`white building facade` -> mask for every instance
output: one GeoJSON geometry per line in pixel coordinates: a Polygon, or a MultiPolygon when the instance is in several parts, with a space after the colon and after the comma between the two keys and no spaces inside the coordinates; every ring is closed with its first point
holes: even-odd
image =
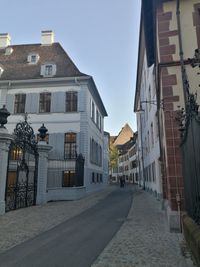
{"type": "Polygon", "coordinates": [[[121,177],[122,178],[124,179],[126,183],[138,183],[138,171],[137,152],[137,135],[135,132],[134,136],[129,141],[122,145],[118,147],[119,151],[118,164],[118,179],[119,181],[121,177]]]}
{"type": "Polygon", "coordinates": [[[138,69],[138,73],[139,71],[136,89],[135,101],[135,105],[134,109],[137,115],[138,137],[138,147],[139,169],[139,184],[145,189],[150,191],[155,194],[156,197],[160,199],[162,198],[162,186],[161,177],[160,156],[160,152],[159,133],[158,128],[157,105],[156,93],[155,78],[155,72],[154,65],[150,67],[147,66],[146,54],[144,49],[143,56],[140,67],[138,69]]]}
{"type": "Polygon", "coordinates": [[[15,127],[16,123],[22,120],[25,113],[28,113],[28,120],[36,134],[43,123],[48,130],[47,141],[52,148],[49,154],[48,167],[47,192],[47,200],[59,200],[79,198],[87,192],[97,191],[107,185],[107,169],[104,157],[105,144],[104,139],[104,118],[107,113],[92,77],[80,72],[63,49],[59,43],[54,43],[54,36],[52,31],[43,31],[41,44],[21,45],[10,45],[10,38],[7,34],[1,35],[0,50],[0,65],[3,71],[0,77],[0,106],[5,105],[11,115],[8,120],[7,128],[11,134],[15,127]],[[75,184],[75,162],[77,154],[82,154],[85,160],[84,169],[84,181],[81,188],[77,188],[75,184]]]}

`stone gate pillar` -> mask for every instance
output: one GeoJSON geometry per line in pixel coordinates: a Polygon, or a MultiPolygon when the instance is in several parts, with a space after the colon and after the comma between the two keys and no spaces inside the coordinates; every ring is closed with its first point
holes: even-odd
{"type": "Polygon", "coordinates": [[[4,214],[5,212],[5,197],[6,183],[7,175],[8,157],[9,147],[11,142],[13,138],[12,135],[9,134],[7,129],[3,127],[0,127],[0,215],[4,214]]]}
{"type": "Polygon", "coordinates": [[[52,147],[49,145],[44,141],[39,141],[38,144],[38,155],[39,153],[38,162],[38,172],[37,185],[37,189],[36,204],[39,205],[44,204],[48,201],[46,200],[47,188],[47,182],[48,164],[48,155],[52,147]]]}

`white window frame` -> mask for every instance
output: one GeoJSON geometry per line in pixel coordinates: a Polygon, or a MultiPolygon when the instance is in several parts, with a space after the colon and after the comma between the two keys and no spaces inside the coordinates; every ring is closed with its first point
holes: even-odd
{"type": "Polygon", "coordinates": [[[52,77],[56,75],[56,64],[51,63],[48,63],[41,65],[41,76],[46,77],[52,77]],[[47,71],[48,68],[52,70],[49,72],[49,70],[47,71]]]}
{"type": "Polygon", "coordinates": [[[27,60],[29,64],[37,64],[38,60],[39,62],[39,58],[40,58],[38,53],[31,53],[30,55],[29,53],[27,60]],[[34,61],[32,60],[34,56],[35,60],[34,61]]]}

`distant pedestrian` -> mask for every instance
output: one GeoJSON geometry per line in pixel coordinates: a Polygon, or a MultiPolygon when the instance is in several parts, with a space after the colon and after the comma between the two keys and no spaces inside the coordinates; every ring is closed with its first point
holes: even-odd
{"type": "Polygon", "coordinates": [[[120,177],[120,187],[123,187],[123,179],[124,178],[120,177]]]}
{"type": "Polygon", "coordinates": [[[124,175],[122,179],[123,187],[125,187],[125,179],[124,175]]]}

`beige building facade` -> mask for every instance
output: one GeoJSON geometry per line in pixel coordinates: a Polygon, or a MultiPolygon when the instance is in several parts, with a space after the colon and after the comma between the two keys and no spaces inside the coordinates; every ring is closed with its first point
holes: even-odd
{"type": "MultiPolygon", "coordinates": [[[[141,90],[144,79],[142,75],[144,66],[144,57],[147,61],[147,73],[153,68],[152,75],[155,83],[156,99],[151,99],[146,95],[146,102],[150,105],[156,104],[157,108],[156,113],[159,133],[160,151],[160,157],[159,159],[161,166],[160,182],[162,191],[163,204],[167,212],[170,230],[174,230],[180,227],[180,211],[185,209],[184,186],[182,168],[182,157],[180,147],[180,136],[179,125],[177,121],[177,113],[181,108],[185,108],[185,104],[187,101],[187,89],[194,93],[198,90],[199,78],[197,74],[198,70],[191,67],[189,58],[193,58],[195,49],[200,48],[200,2],[196,0],[183,0],[165,1],[157,0],[151,1],[143,0],[142,4],[138,66],[135,102],[134,111],[140,110],[141,106],[141,90]]],[[[197,92],[197,101],[199,104],[200,98],[200,94],[197,92]]],[[[139,132],[139,143],[142,144],[141,136],[139,132]]],[[[144,161],[144,155],[139,158],[144,161]]],[[[141,132],[145,132],[144,131],[141,124],[141,132]]],[[[147,131],[151,132],[150,127],[147,131]]]]}

